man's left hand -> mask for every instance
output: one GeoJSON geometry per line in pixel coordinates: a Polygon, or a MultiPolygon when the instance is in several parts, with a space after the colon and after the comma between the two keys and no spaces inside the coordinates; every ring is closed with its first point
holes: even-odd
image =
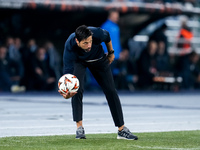
{"type": "Polygon", "coordinates": [[[114,61],[115,55],[113,54],[109,54],[108,53],[107,58],[110,64],[114,61]]]}

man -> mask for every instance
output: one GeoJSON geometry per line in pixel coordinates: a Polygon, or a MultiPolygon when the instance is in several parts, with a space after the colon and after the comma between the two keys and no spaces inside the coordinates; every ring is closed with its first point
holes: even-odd
{"type": "MultiPolygon", "coordinates": [[[[106,21],[101,25],[101,28],[104,29],[109,32],[110,36],[111,40],[112,38],[112,43],[116,43],[113,46],[114,51],[115,49],[115,56],[114,60],[111,65],[111,70],[114,78],[115,84],[116,85],[120,85],[119,83],[122,81],[116,80],[119,76],[119,72],[120,73],[118,68],[116,68],[118,64],[120,58],[120,54],[122,50],[120,38],[120,28],[118,24],[118,23],[120,16],[119,12],[117,10],[113,9],[109,11],[108,12],[108,17],[106,21]]],[[[108,51],[106,46],[105,43],[102,43],[103,48],[106,53],[108,51]]],[[[120,89],[124,87],[122,87],[116,86],[116,89],[120,89]]],[[[122,82],[121,84],[123,84],[122,82]]]]}
{"type": "Polygon", "coordinates": [[[114,52],[111,41],[109,33],[107,31],[100,28],[92,27],[86,27],[84,24],[76,29],[75,33],[72,33],[67,40],[65,44],[64,54],[63,58],[64,62],[64,74],[68,73],[72,73],[79,79],[80,85],[78,92],[72,92],[64,94],[60,91],[58,92],[66,99],[72,97],[72,101],[73,119],[76,123],[77,127],[76,136],[77,139],[85,139],[85,134],[84,129],[82,123],[83,118],[82,117],[82,103],[84,87],[84,79],[86,68],[89,68],[94,77],[102,88],[108,102],[109,107],[115,124],[118,128],[118,134],[117,139],[126,139],[137,140],[138,138],[130,132],[128,128],[124,126],[123,115],[121,105],[119,98],[115,89],[113,77],[111,72],[110,65],[114,59],[114,52]],[[105,42],[108,50],[108,55],[106,56],[103,49],[101,45],[102,42],[105,42]]]}
{"type": "Polygon", "coordinates": [[[192,44],[191,42],[194,35],[193,34],[191,30],[188,26],[187,24],[187,20],[186,18],[182,18],[185,20],[182,21],[181,28],[179,32],[178,38],[177,39],[177,43],[178,41],[177,46],[178,50],[180,50],[180,55],[183,56],[192,52],[192,44]]]}
{"type": "Polygon", "coordinates": [[[152,40],[150,40],[149,42],[148,40],[147,46],[142,52],[138,60],[137,59],[138,73],[139,78],[138,83],[139,88],[143,89],[147,89],[152,88],[153,83],[153,79],[158,72],[156,66],[156,58],[157,48],[158,46],[156,41],[152,40]]]}

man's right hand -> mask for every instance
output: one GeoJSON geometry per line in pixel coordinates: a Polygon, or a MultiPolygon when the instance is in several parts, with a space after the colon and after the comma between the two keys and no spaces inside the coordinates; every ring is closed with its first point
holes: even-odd
{"type": "Polygon", "coordinates": [[[77,92],[70,92],[64,93],[59,90],[58,91],[60,94],[61,96],[62,94],[63,98],[68,99],[74,96],[77,92]]]}

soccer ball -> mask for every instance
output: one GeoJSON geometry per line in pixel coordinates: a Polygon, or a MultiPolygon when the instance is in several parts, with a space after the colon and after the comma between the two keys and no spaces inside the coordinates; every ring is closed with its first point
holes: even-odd
{"type": "Polygon", "coordinates": [[[66,93],[69,91],[70,92],[74,92],[78,91],[79,87],[79,82],[78,78],[74,75],[70,74],[66,74],[61,77],[60,78],[58,82],[58,87],[61,92],[66,93]]]}

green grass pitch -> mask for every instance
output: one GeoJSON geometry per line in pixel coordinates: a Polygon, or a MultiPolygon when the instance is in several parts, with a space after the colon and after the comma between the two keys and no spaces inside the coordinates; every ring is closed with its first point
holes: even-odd
{"type": "Polygon", "coordinates": [[[44,136],[10,137],[6,137],[0,138],[0,150],[150,150],[148,149],[155,150],[200,150],[200,130],[193,131],[185,131],[163,132],[139,133],[133,133],[139,137],[138,141],[128,140],[116,140],[117,134],[86,134],[87,139],[75,139],[75,135],[50,136],[44,136]]]}

